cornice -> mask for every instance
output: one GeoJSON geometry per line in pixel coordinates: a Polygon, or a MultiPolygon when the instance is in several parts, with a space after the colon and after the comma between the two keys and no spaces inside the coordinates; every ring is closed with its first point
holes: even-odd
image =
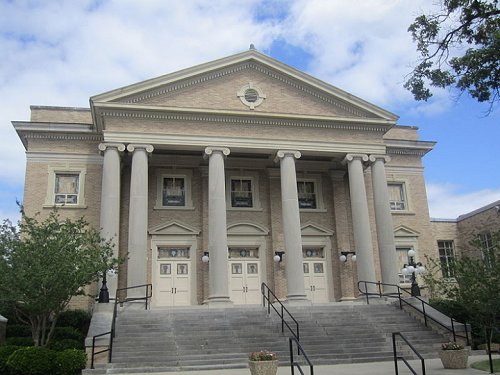
{"type": "Polygon", "coordinates": [[[38,131],[47,132],[53,132],[76,133],[93,133],[92,124],[84,123],[65,123],[43,122],[16,121],[15,121],[11,121],[16,131],[21,132],[25,131],[32,132],[38,131]]]}
{"type": "Polygon", "coordinates": [[[23,132],[20,137],[26,149],[28,149],[28,140],[32,139],[43,140],[63,140],[82,141],[103,142],[103,134],[83,134],[51,133],[25,132],[23,132]]]}
{"type": "Polygon", "coordinates": [[[387,147],[387,154],[396,155],[408,155],[423,156],[433,149],[436,142],[430,141],[420,141],[398,140],[386,139],[384,143],[387,147]]]}
{"type": "Polygon", "coordinates": [[[210,123],[225,123],[249,125],[281,126],[292,127],[304,127],[337,129],[351,131],[363,131],[385,133],[394,124],[390,121],[381,119],[339,117],[317,116],[309,116],[289,114],[278,114],[254,112],[250,113],[238,111],[216,110],[185,108],[129,105],[117,103],[95,103],[101,117],[127,118],[136,119],[171,121],[184,121],[210,123]]]}
{"type": "Polygon", "coordinates": [[[73,140],[93,140],[97,141],[102,140],[102,135],[98,134],[92,129],[93,125],[85,123],[64,123],[44,122],[12,121],[14,127],[25,148],[28,149],[28,139],[40,139],[73,140]]]}

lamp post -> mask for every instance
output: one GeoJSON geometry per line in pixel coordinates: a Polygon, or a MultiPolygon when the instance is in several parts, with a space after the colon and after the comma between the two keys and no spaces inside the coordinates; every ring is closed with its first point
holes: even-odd
{"type": "Polygon", "coordinates": [[[107,272],[104,272],[103,275],[102,280],[102,284],[99,295],[98,300],[99,303],[109,303],[109,292],[107,286],[107,282],[106,275],[107,277],[107,272]]]}
{"type": "Polygon", "coordinates": [[[411,274],[411,296],[415,297],[416,296],[420,296],[420,288],[418,284],[416,279],[416,275],[425,273],[426,269],[421,262],[415,263],[414,259],[416,252],[412,249],[408,251],[408,255],[409,259],[408,264],[404,264],[402,271],[403,275],[411,274]]]}

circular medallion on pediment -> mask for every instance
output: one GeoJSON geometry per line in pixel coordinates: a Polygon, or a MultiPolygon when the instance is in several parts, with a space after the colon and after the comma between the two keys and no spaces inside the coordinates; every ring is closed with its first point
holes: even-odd
{"type": "Polygon", "coordinates": [[[266,96],[261,89],[250,82],[242,87],[237,93],[237,95],[240,99],[242,103],[251,109],[253,109],[262,103],[266,97],[266,96]]]}

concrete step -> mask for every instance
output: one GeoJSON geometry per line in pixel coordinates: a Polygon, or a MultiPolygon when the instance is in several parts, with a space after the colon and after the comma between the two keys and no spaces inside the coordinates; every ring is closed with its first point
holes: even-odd
{"type": "MultiPolygon", "coordinates": [[[[281,322],[274,312],[269,317],[262,307],[217,309],[195,307],[179,309],[139,311],[126,309],[119,314],[113,353],[113,363],[108,365],[105,374],[138,372],[194,370],[246,367],[249,352],[264,349],[275,351],[282,361],[289,361],[288,330],[281,334],[281,322]]],[[[444,339],[426,328],[407,314],[392,305],[385,304],[373,305],[354,304],[350,305],[331,304],[329,305],[298,307],[290,306],[289,310],[299,322],[301,343],[314,364],[329,364],[392,360],[391,332],[401,331],[424,356],[429,356],[444,339]]],[[[290,319],[286,320],[294,328],[296,324],[290,319]]],[[[400,350],[406,350],[401,343],[400,350]]]]}

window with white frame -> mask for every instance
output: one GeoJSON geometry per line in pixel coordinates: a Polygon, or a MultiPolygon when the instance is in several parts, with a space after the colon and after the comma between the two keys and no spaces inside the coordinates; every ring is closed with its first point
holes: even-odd
{"type": "Polygon", "coordinates": [[[232,177],[230,180],[230,197],[231,207],[253,208],[253,186],[251,178],[238,178],[232,177]]]}
{"type": "Polygon", "coordinates": [[[298,203],[300,209],[317,209],[318,207],[317,185],[315,180],[297,180],[298,203]]]}
{"type": "Polygon", "coordinates": [[[258,211],[262,209],[259,194],[259,171],[250,171],[240,170],[238,171],[229,171],[226,176],[226,206],[228,210],[254,210],[258,211]]]}
{"type": "Polygon", "coordinates": [[[443,278],[453,278],[454,276],[453,264],[454,258],[454,242],[450,240],[441,240],[437,242],[438,244],[439,255],[442,274],[443,278]]]}
{"type": "Polygon", "coordinates": [[[388,183],[388,187],[389,199],[390,209],[393,211],[404,211],[408,210],[408,207],[406,195],[405,184],[403,183],[396,183],[392,182],[388,183]]]}
{"type": "Polygon", "coordinates": [[[54,202],[56,205],[63,204],[70,204],[74,205],[78,204],[79,186],[79,179],[80,177],[78,173],[55,173],[54,194],[54,202]]]}
{"type": "Polygon", "coordinates": [[[155,209],[192,209],[191,190],[192,171],[188,170],[162,170],[157,170],[157,196],[155,209]]]}
{"type": "Polygon", "coordinates": [[[85,208],[84,188],[86,169],[84,168],[72,167],[61,168],[57,167],[48,167],[48,187],[44,207],[52,207],[55,205],[68,208],[85,208]]]}
{"type": "Polygon", "coordinates": [[[409,259],[408,252],[413,248],[409,247],[396,247],[396,250],[398,262],[398,268],[399,282],[402,284],[407,283],[411,283],[411,274],[406,274],[406,275],[402,273],[402,269],[404,268],[404,265],[409,263],[409,259]]]}
{"type": "Polygon", "coordinates": [[[184,207],[186,202],[186,181],[184,177],[180,176],[169,176],[163,177],[162,190],[162,206],[168,207],[169,206],[184,207]]]}

